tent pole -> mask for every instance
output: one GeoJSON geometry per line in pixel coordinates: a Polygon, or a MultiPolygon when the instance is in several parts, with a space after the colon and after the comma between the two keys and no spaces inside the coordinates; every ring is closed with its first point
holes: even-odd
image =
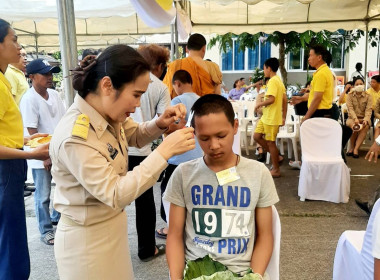
{"type": "Polygon", "coordinates": [[[364,70],[365,78],[365,87],[367,87],[367,82],[368,78],[367,71],[367,64],[368,48],[368,21],[366,21],[366,26],[365,41],[366,39],[365,44],[365,63],[364,68],[365,66],[364,70]]]}
{"type": "Polygon", "coordinates": [[[70,69],[74,69],[77,65],[78,61],[77,47],[76,32],[75,21],[74,4],[74,0],[56,0],[57,5],[59,33],[61,56],[63,72],[63,81],[65,97],[65,101],[67,108],[73,103],[75,93],[72,84],[72,78],[69,71],[70,69]]]}
{"type": "Polygon", "coordinates": [[[178,29],[177,20],[177,16],[176,14],[174,26],[175,32],[175,58],[178,59],[179,59],[179,55],[178,40],[178,29]]]}
{"type": "Polygon", "coordinates": [[[174,24],[171,24],[171,42],[170,57],[171,61],[174,61],[174,24]]]}

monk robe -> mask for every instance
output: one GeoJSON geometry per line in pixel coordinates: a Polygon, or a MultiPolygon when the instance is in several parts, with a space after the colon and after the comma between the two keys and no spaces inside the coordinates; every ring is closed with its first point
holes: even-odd
{"type": "Polygon", "coordinates": [[[208,73],[204,68],[199,66],[192,58],[188,57],[183,59],[179,59],[174,61],[168,65],[167,72],[163,81],[167,85],[172,99],[177,96],[177,95],[173,88],[172,83],[172,79],[175,72],[179,70],[186,70],[191,75],[193,83],[192,84],[192,88],[195,93],[200,96],[215,93],[215,89],[218,85],[222,83],[222,74],[217,64],[209,61],[205,61],[207,67],[208,73]]]}

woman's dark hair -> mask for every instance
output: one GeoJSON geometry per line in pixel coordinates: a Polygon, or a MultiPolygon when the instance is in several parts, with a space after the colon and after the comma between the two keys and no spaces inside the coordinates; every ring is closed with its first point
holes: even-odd
{"type": "Polygon", "coordinates": [[[355,68],[359,73],[361,71],[363,66],[362,67],[362,63],[358,62],[355,66],[355,68]]]}
{"type": "Polygon", "coordinates": [[[9,32],[10,24],[6,21],[2,19],[0,19],[0,43],[3,43],[4,39],[8,34],[9,32]]]}
{"type": "Polygon", "coordinates": [[[107,76],[111,79],[113,87],[118,91],[122,90],[125,85],[136,80],[143,73],[150,71],[150,67],[143,57],[135,50],[128,46],[119,44],[121,45],[115,45],[107,48],[96,58],[93,56],[88,56],[81,62],[81,66],[77,68],[73,71],[73,86],[78,92],[81,97],[85,98],[89,92],[95,92],[99,82],[103,77],[107,76]]]}
{"type": "Polygon", "coordinates": [[[239,79],[235,81],[233,85],[233,88],[236,88],[237,83],[241,80],[239,79]]]}
{"type": "Polygon", "coordinates": [[[352,86],[354,85],[354,82],[353,81],[349,81],[344,85],[346,86],[348,84],[352,86]]]}
{"type": "Polygon", "coordinates": [[[375,75],[370,78],[374,80],[378,83],[380,83],[380,75],[375,75]]]}
{"type": "Polygon", "coordinates": [[[199,98],[193,105],[191,109],[194,113],[193,118],[191,122],[191,126],[195,128],[195,117],[200,117],[214,113],[219,113],[223,112],[233,127],[234,123],[235,116],[233,108],[231,103],[227,99],[220,95],[216,94],[208,94],[199,98]]]}
{"type": "Polygon", "coordinates": [[[364,85],[365,82],[363,78],[359,76],[357,76],[353,78],[353,84],[355,84],[357,80],[361,80],[363,83],[364,85]]]}

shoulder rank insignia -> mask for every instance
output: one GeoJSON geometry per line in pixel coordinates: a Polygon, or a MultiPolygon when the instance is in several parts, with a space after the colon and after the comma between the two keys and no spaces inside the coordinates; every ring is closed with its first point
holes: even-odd
{"type": "Polygon", "coordinates": [[[87,140],[89,128],[89,118],[87,115],[83,114],[82,114],[78,116],[77,120],[76,120],[72,130],[72,136],[74,136],[87,140]]]}

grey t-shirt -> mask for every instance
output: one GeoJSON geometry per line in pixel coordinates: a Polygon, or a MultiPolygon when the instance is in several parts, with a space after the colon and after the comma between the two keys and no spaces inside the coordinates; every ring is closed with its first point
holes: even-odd
{"type": "MultiPolygon", "coordinates": [[[[158,114],[162,114],[166,108],[170,106],[171,98],[167,86],[153,74],[150,72],[150,78],[152,81],[149,85],[147,90],[141,97],[141,107],[136,108],[136,112],[130,115],[133,120],[140,123],[152,120],[158,114]]],[[[143,156],[148,156],[151,152],[151,143],[139,149],[134,147],[128,147],[128,155],[143,156]]]]}
{"type": "Polygon", "coordinates": [[[215,172],[209,169],[202,158],[196,159],[179,165],[174,172],[171,177],[164,195],[164,199],[176,205],[186,208],[185,235],[185,259],[193,260],[208,254],[213,258],[227,266],[232,271],[238,273],[245,271],[249,268],[255,240],[255,207],[268,207],[278,202],[279,200],[271,174],[265,165],[256,161],[241,157],[236,169],[241,179],[221,186],[218,182],[215,172]]]}

